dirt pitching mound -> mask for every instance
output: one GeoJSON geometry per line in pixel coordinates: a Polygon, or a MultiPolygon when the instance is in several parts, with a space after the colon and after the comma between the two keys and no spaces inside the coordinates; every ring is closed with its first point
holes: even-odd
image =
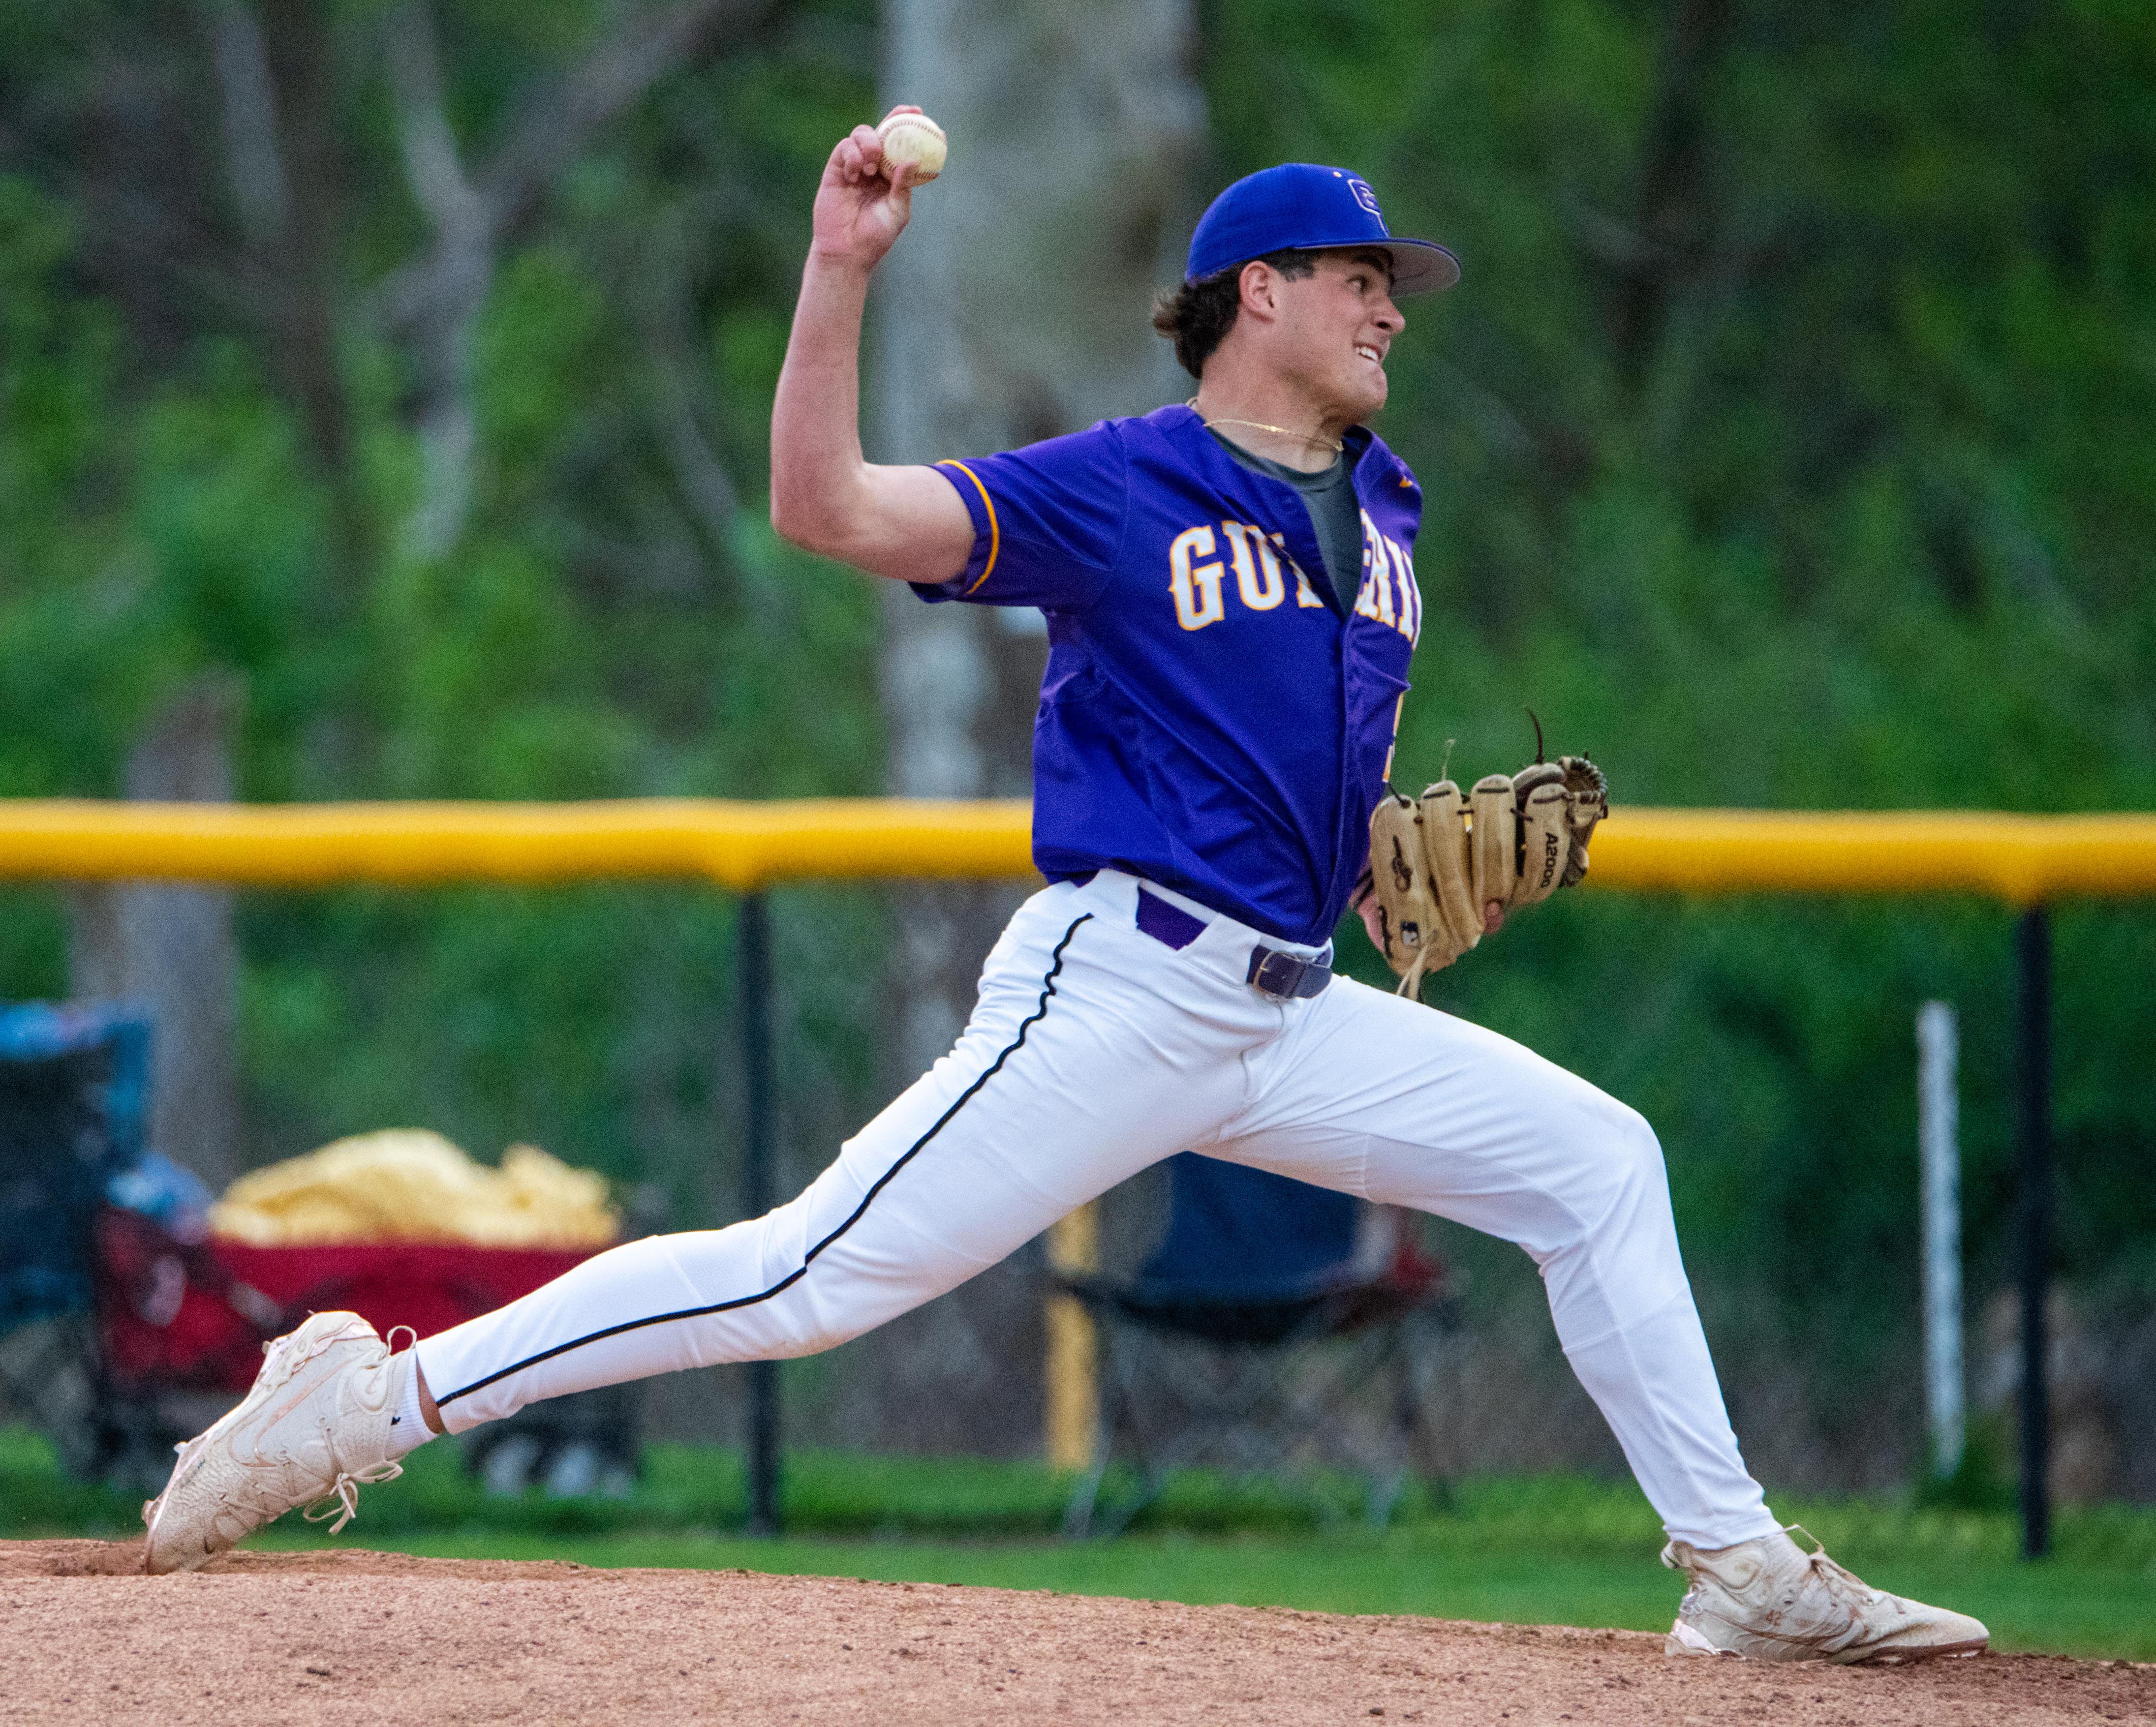
{"type": "Polygon", "coordinates": [[[2156,1720],[2156,1666],[2002,1656],[1897,1668],[1768,1670],[1725,1661],[1670,1660],[1650,1635],[1145,1602],[993,1590],[716,1572],[593,1570],[571,1565],[438,1560],[367,1552],[229,1555],[193,1575],[140,1576],[140,1544],[0,1543],[0,1720],[209,1722],[801,1722],[1113,1724],[1450,1724],[1638,1723],[2000,1724],[2156,1720]]]}

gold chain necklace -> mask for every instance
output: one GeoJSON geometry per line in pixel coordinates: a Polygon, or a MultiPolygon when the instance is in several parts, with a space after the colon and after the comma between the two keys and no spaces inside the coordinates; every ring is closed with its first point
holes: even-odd
{"type": "Polygon", "coordinates": [[[1206,419],[1198,409],[1197,398],[1194,397],[1187,401],[1185,405],[1199,414],[1202,424],[1209,429],[1219,424],[1231,424],[1269,431],[1277,434],[1295,439],[1306,445],[1328,449],[1337,455],[1344,450],[1344,440],[1335,441],[1296,433],[1281,426],[1227,417],[1206,419]]]}

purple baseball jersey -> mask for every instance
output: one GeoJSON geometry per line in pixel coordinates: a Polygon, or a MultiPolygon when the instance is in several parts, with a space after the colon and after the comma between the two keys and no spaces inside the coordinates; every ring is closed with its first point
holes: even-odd
{"type": "Polygon", "coordinates": [[[1149,879],[1285,940],[1316,945],[1328,940],[1366,859],[1368,814],[1383,792],[1423,607],[1410,558],[1422,496],[1409,469],[1367,429],[1352,429],[1346,443],[1363,524],[1363,567],[1357,604],[1345,616],[1327,576],[1307,509],[1293,487],[1243,467],[1221,449],[1192,409],[1178,404],[999,455],[938,464],[973,517],[976,545],[964,572],[944,584],[916,586],[925,599],[1040,607],[1051,643],[1034,734],[1034,861],[1054,881],[1112,866],[1149,879]]]}

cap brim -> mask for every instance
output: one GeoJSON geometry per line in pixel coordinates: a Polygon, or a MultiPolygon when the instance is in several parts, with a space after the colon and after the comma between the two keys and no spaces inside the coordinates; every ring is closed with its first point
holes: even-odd
{"type": "Polygon", "coordinates": [[[1462,272],[1457,258],[1447,248],[1433,242],[1394,238],[1387,242],[1393,254],[1394,269],[1392,291],[1396,296],[1431,292],[1449,289],[1457,283],[1462,272]]]}
{"type": "MultiPolygon", "coordinates": [[[[1453,287],[1460,278],[1461,270],[1457,257],[1442,244],[1423,240],[1389,237],[1380,239],[1358,239],[1284,249],[1306,251],[1381,251],[1389,253],[1393,260],[1392,292],[1396,296],[1438,291],[1453,287]]],[[[1243,266],[1238,263],[1200,275],[1186,275],[1186,281],[1209,280],[1243,266]]]]}

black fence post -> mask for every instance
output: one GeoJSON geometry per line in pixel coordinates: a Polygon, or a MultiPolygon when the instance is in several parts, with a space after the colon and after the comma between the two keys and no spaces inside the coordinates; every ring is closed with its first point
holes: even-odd
{"type": "Polygon", "coordinates": [[[2039,1558],[2048,1553],[2050,1534],[2046,1298],[2051,1271],[2053,1177],[2051,1142],[2051,945],[2047,910],[2041,903],[2023,912],[2017,927],[2019,1083],[2018,1257],[2020,1288],[2020,1493],[2024,1558],[2039,1558]]]}
{"type": "MultiPolygon", "coordinates": [[[[744,1218],[760,1217],[773,1204],[773,1084],[770,1000],[773,974],[767,902],[761,893],[751,893],[742,901],[737,934],[746,1119],[742,1165],[742,1206],[744,1218]]],[[[772,1359],[748,1363],[747,1532],[761,1537],[780,1533],[779,1488],[781,1467],[778,1364],[772,1359]]]]}

